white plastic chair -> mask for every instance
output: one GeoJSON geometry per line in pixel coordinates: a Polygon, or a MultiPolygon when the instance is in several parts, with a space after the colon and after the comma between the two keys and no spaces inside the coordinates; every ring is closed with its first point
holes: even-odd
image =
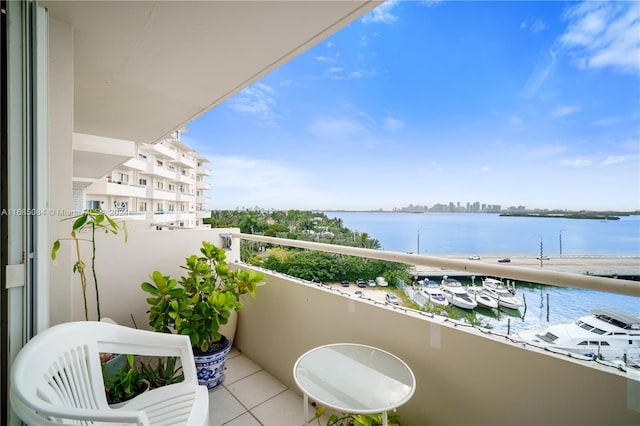
{"type": "Polygon", "coordinates": [[[207,387],[198,385],[190,341],[188,337],[140,330],[104,322],[84,321],[65,323],[50,328],[38,334],[22,348],[12,365],[10,399],[14,411],[28,425],[90,424],[183,425],[204,425],[208,423],[209,407],[207,387]],[[100,352],[155,356],[179,356],[185,379],[181,382],[154,389],[139,395],[117,409],[109,407],[106,398],[99,356],[100,352]]]}

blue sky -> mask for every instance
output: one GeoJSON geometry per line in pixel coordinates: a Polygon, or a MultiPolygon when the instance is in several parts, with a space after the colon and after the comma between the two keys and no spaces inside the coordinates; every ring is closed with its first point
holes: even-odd
{"type": "Polygon", "coordinates": [[[414,204],[427,205],[460,201],[539,208],[639,210],[640,206],[640,2],[447,2],[389,1],[260,80],[188,125],[183,140],[211,160],[211,209],[228,209],[257,207],[280,209],[390,209],[414,204]]]}

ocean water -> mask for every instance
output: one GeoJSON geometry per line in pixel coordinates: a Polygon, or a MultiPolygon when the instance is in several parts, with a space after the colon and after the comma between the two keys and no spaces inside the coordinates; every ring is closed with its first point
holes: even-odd
{"type": "Polygon", "coordinates": [[[545,255],[559,255],[561,243],[563,255],[640,255],[640,216],[624,216],[617,220],[597,220],[554,218],[508,217],[485,213],[410,213],[379,212],[323,212],[329,217],[342,218],[344,226],[353,231],[366,232],[381,243],[383,250],[438,255],[498,255],[539,254],[541,238],[545,255]]]}
{"type": "MultiPolygon", "coordinates": [[[[334,212],[326,211],[325,215],[342,219],[344,226],[353,231],[365,232],[379,241],[384,250],[437,255],[539,255],[541,238],[545,254],[551,256],[559,255],[562,243],[562,255],[598,256],[640,256],[640,216],[629,216],[607,221],[580,219],[511,217],[502,217],[496,214],[470,213],[426,213],[362,212],[334,212]]],[[[516,283],[516,295],[526,302],[526,309],[515,312],[509,310],[503,311],[475,310],[477,318],[497,331],[513,333],[524,330],[541,330],[549,325],[573,321],[597,308],[612,308],[640,316],[640,298],[588,290],[540,285],[529,283],[516,283]]]]}

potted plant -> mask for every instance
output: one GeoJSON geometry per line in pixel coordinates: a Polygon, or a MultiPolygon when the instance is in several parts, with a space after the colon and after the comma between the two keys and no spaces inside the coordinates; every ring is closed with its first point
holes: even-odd
{"type": "Polygon", "coordinates": [[[105,363],[102,364],[103,368],[104,385],[107,401],[111,406],[116,407],[122,403],[140,394],[149,388],[149,383],[145,380],[145,376],[142,372],[135,368],[134,361],[134,355],[128,354],[126,357],[126,365],[114,372],[108,373],[105,370],[105,363]]]}
{"type": "Polygon", "coordinates": [[[73,266],[73,271],[79,273],[84,304],[85,319],[89,321],[89,316],[87,304],[87,280],[84,261],[82,260],[80,242],[87,242],[91,243],[92,252],[91,263],[91,270],[93,278],[96,297],[97,321],[101,320],[99,289],[95,263],[96,257],[96,243],[95,236],[97,230],[116,235],[122,230],[124,233],[124,242],[128,239],[125,222],[117,223],[111,218],[101,209],[86,209],[79,215],[64,220],[74,220],[71,228],[70,238],[62,238],[55,241],[52,247],[51,256],[52,260],[55,260],[62,241],[67,240],[73,241],[75,249],[76,261],[73,266]],[[89,238],[81,238],[82,231],[90,231],[89,238]]]}
{"type": "Polygon", "coordinates": [[[203,241],[200,250],[201,255],[192,255],[186,259],[186,265],[180,266],[188,272],[178,281],[155,270],[151,275],[152,282],[143,282],[141,288],[152,296],[146,299],[150,306],[149,312],[149,323],[154,330],[190,336],[200,384],[206,385],[210,390],[224,381],[224,364],[231,345],[230,340],[219,332],[220,327],[228,322],[232,311],[240,311],[243,306],[240,296],[246,293],[255,298],[258,284],[264,280],[264,275],[251,270],[243,269],[230,270],[227,263],[225,250],[217,247],[212,243],[203,241]]]}

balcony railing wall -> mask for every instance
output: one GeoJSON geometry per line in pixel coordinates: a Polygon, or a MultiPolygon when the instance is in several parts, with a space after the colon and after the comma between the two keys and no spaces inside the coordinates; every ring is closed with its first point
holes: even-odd
{"type": "Polygon", "coordinates": [[[402,313],[394,308],[379,305],[279,275],[268,273],[265,286],[259,288],[257,300],[248,300],[240,316],[234,345],[290,388],[297,389],[292,374],[293,365],[298,357],[311,348],[329,343],[350,342],[375,346],[395,354],[401,358],[412,368],[417,380],[417,389],[412,399],[398,411],[402,425],[479,425],[502,424],[535,425],[572,425],[637,424],[640,420],[640,403],[632,397],[640,388],[640,382],[628,378],[625,374],[614,369],[522,347],[504,337],[490,336],[470,327],[439,317],[431,318],[417,314],[402,313]]]}
{"type": "MultiPolygon", "coordinates": [[[[413,312],[405,313],[398,309],[343,295],[336,291],[266,271],[266,285],[259,288],[257,300],[247,299],[239,320],[234,345],[290,388],[296,389],[291,370],[297,358],[312,347],[335,342],[353,342],[375,346],[396,354],[409,364],[416,376],[417,388],[412,400],[398,410],[404,426],[431,424],[444,425],[475,424],[564,425],[640,424],[640,382],[627,373],[589,361],[582,361],[524,346],[499,335],[489,334],[457,322],[413,312]]],[[[230,263],[235,264],[239,259],[240,238],[253,239],[267,238],[239,234],[237,229],[198,229],[131,233],[126,244],[119,237],[99,235],[97,263],[103,314],[125,325],[148,328],[146,296],[139,287],[155,269],[178,278],[184,272],[180,267],[185,257],[198,252],[202,239],[223,246],[223,235],[234,235],[227,255],[230,263]]],[[[71,283],[56,282],[52,286],[52,317],[59,322],[84,319],[79,279],[74,275],[71,283]]],[[[323,250],[339,252],[359,249],[324,244],[323,250]]],[[[93,307],[95,297],[89,285],[89,302],[93,307]]],[[[289,245],[288,240],[276,240],[283,245],[289,245]]]]}

